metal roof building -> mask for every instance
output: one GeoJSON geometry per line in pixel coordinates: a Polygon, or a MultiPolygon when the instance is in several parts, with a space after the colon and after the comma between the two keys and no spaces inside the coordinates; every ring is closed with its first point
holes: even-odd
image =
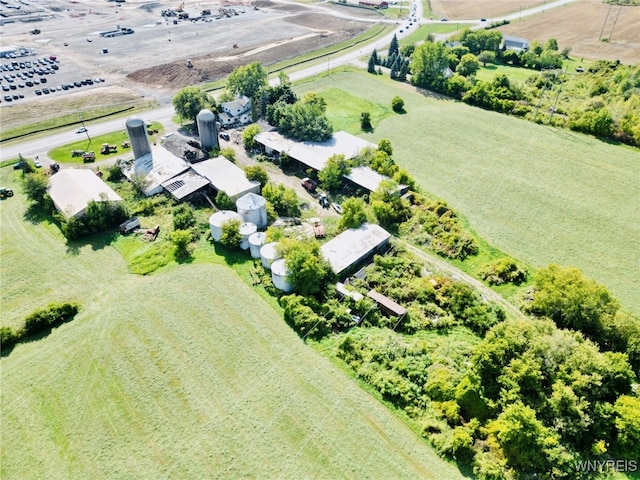
{"type": "Polygon", "coordinates": [[[162,183],[162,187],[178,200],[183,200],[200,190],[203,189],[209,185],[209,181],[191,170],[189,170],[162,183]]]}
{"type": "Polygon", "coordinates": [[[364,223],[359,228],[346,230],[321,246],[320,250],[323,256],[329,263],[334,273],[341,275],[347,272],[362,261],[376,253],[386,248],[392,235],[378,225],[374,224],[364,223]]]}
{"type": "Polygon", "coordinates": [[[152,148],[152,152],[134,160],[132,166],[124,171],[125,176],[130,180],[135,176],[144,176],[146,183],[143,190],[146,196],[150,196],[163,192],[163,183],[188,170],[189,164],[182,159],[177,157],[163,147],[152,148]]]}
{"type": "Polygon", "coordinates": [[[90,202],[94,201],[98,202],[103,200],[105,194],[107,201],[119,202],[123,199],[115,192],[90,169],[63,169],[49,178],[49,194],[56,207],[67,219],[82,215],[90,202]]]}
{"type": "Polygon", "coordinates": [[[346,175],[344,177],[356,184],[372,192],[378,189],[381,182],[385,180],[390,180],[390,178],[379,173],[369,167],[360,166],[354,168],[346,175]]]}
{"type": "Polygon", "coordinates": [[[292,158],[316,170],[322,170],[330,157],[337,154],[342,154],[348,159],[357,156],[365,147],[376,148],[378,147],[374,144],[343,131],[335,132],[330,140],[323,142],[299,142],[285,137],[279,133],[274,131],[262,132],[255,136],[255,140],[264,147],[267,152],[286,153],[292,158]]]}
{"type": "Polygon", "coordinates": [[[190,167],[196,172],[207,179],[216,190],[225,192],[233,201],[250,192],[259,193],[260,189],[260,183],[255,181],[248,180],[243,170],[222,156],[218,157],[194,164],[190,167]]]}

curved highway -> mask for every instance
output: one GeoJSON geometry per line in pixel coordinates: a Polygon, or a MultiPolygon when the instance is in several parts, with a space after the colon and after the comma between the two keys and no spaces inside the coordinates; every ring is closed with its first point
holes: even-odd
{"type": "MultiPolygon", "coordinates": [[[[36,139],[30,139],[24,142],[13,142],[0,146],[0,160],[6,160],[16,158],[21,154],[26,157],[33,157],[37,155],[46,160],[46,154],[50,149],[77,141],[84,136],[95,136],[112,132],[124,128],[125,118],[120,117],[113,120],[89,124],[87,134],[75,134],[76,127],[67,131],[36,139]]],[[[421,0],[411,0],[409,18],[416,18],[412,25],[408,25],[408,19],[398,23],[398,28],[384,36],[376,39],[356,50],[337,55],[329,58],[329,64],[331,68],[355,62],[373,48],[379,49],[388,45],[395,34],[399,39],[409,35],[421,25],[427,23],[439,23],[441,20],[428,20],[422,19],[423,9],[421,0]]],[[[531,8],[501,17],[494,17],[492,21],[513,20],[542,13],[550,9],[562,6],[578,0],[557,0],[548,2],[541,6],[531,8]]],[[[170,102],[162,107],[142,113],[141,116],[148,122],[158,122],[167,127],[175,127],[172,118],[175,114],[173,107],[170,102]]],[[[294,81],[316,75],[327,70],[327,65],[323,62],[294,72],[289,73],[289,78],[294,81]]],[[[468,20],[460,20],[450,19],[449,22],[473,24],[472,28],[483,28],[485,24],[480,19],[468,20]]],[[[335,11],[330,10],[334,15],[335,11]]],[[[382,20],[373,20],[379,22],[382,20]]]]}

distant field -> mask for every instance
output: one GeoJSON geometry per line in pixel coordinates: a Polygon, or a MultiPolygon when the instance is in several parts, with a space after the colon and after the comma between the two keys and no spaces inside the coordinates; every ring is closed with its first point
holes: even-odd
{"type": "Polygon", "coordinates": [[[549,10],[542,14],[530,17],[499,28],[502,33],[537,40],[543,43],[550,38],[555,38],[558,42],[560,49],[570,47],[572,57],[580,58],[618,60],[626,64],[636,64],[640,62],[640,6],[620,7],[611,7],[600,0],[580,0],[559,8],[549,10]],[[600,41],[601,34],[607,41],[600,41]]]}
{"type": "MultiPolygon", "coordinates": [[[[463,479],[457,469],[439,459],[433,451],[380,403],[298,338],[266,302],[227,266],[199,263],[177,266],[151,276],[130,275],[115,248],[98,241],[68,249],[56,230],[47,224],[24,221],[25,199],[20,194],[0,203],[2,271],[2,325],[15,325],[24,314],[51,301],[71,299],[83,304],[78,318],[36,341],[22,344],[0,361],[2,372],[2,447],[0,473],[2,479],[54,478],[128,479],[133,478],[177,479],[188,478],[390,478],[463,479]]],[[[13,169],[0,169],[1,184],[15,187],[13,169]]]]}
{"type": "Polygon", "coordinates": [[[552,262],[579,267],[589,276],[606,285],[628,310],[640,314],[637,293],[640,289],[640,277],[631,273],[639,259],[640,229],[640,213],[636,199],[640,198],[640,152],[635,149],[607,144],[596,139],[568,131],[554,129],[476,108],[431,94],[420,94],[412,87],[392,81],[388,78],[346,70],[306,81],[295,88],[297,92],[332,90],[327,104],[330,121],[351,109],[348,100],[353,96],[388,107],[393,96],[400,95],[405,101],[407,114],[391,115],[374,124],[375,131],[365,135],[357,127],[350,131],[376,143],[381,138],[389,138],[393,146],[395,159],[409,170],[423,188],[446,200],[467,217],[473,229],[489,242],[508,254],[537,266],[542,266],[552,262]],[[344,103],[334,101],[336,88],[346,91],[344,103]]]}
{"type": "Polygon", "coordinates": [[[450,20],[463,19],[472,19],[487,18],[488,21],[493,17],[497,17],[516,12],[520,10],[545,4],[545,0],[439,0],[429,0],[435,16],[449,18],[450,20]]]}

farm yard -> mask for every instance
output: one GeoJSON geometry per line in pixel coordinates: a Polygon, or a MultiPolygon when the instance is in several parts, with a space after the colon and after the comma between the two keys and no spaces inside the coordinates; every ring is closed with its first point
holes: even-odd
{"type": "MultiPolygon", "coordinates": [[[[35,334],[26,327],[16,348],[6,348],[7,328],[3,328],[0,478],[391,478],[462,479],[497,471],[525,480],[535,471],[572,477],[580,459],[636,456],[635,444],[624,434],[637,438],[639,339],[636,318],[612,313],[617,307],[606,295],[583,294],[581,279],[564,274],[570,288],[551,290],[530,274],[551,262],[578,267],[620,299],[623,309],[640,316],[637,294],[640,279],[634,273],[640,239],[638,149],[476,108],[450,98],[350,66],[332,69],[291,85],[300,100],[311,91],[321,97],[334,132],[344,130],[380,145],[376,159],[425,191],[383,198],[380,191],[355,199],[351,188],[330,187],[330,172],[306,170],[297,156],[278,158],[268,149],[246,151],[242,143],[255,126],[231,128],[221,135],[226,157],[265,182],[262,193],[272,209],[267,224],[279,213],[290,230],[269,229],[266,234],[282,241],[294,294],[281,297],[279,283],[228,234],[235,224],[215,238],[210,213],[235,205],[226,193],[181,204],[167,195],[142,198],[140,177],[127,182],[106,163],[100,173],[122,196],[128,216],[141,228],[129,235],[102,230],[97,213],[80,225],[92,233],[79,241],[51,217],[28,203],[18,172],[2,161],[0,185],[17,193],[0,203],[0,254],[2,258],[1,327],[29,326],[28,314],[52,302],[76,302],[81,310],[67,323],[35,334]],[[397,234],[389,250],[345,284],[364,297],[362,302],[340,297],[332,274],[319,279],[298,275],[310,265],[325,269],[322,257],[293,268],[292,248],[320,247],[291,237],[312,236],[314,221],[331,242],[361,202],[366,218],[397,234]],[[603,331],[590,332],[584,325],[562,324],[565,305],[550,313],[534,301],[550,292],[602,313],[603,331]],[[493,260],[514,260],[512,284],[496,286],[480,271],[493,260]],[[455,237],[469,257],[448,255],[444,236],[455,237]],[[398,209],[410,219],[400,225],[389,222],[386,206],[398,209]],[[313,195],[300,179],[306,175],[318,180],[313,195]],[[509,448],[509,434],[528,448],[509,448]],[[426,229],[430,223],[444,230],[439,238],[426,229]],[[152,242],[143,233],[157,224],[152,242]],[[391,305],[400,319],[382,314],[391,305]]],[[[210,79],[241,62],[293,55],[298,39],[322,42],[329,28],[349,37],[358,33],[348,20],[334,24],[328,16],[303,13],[301,5],[263,1],[251,16],[275,11],[294,26],[290,39],[192,58],[199,66],[189,69],[169,55],[164,65],[139,64],[142,69],[131,73],[132,61],[119,72],[133,88],[104,87],[129,103],[169,97],[169,88],[210,79]],[[327,31],[294,36],[321,27],[327,31]]],[[[513,14],[516,1],[430,1],[434,15],[491,17],[480,8],[513,14]]],[[[70,131],[67,146],[46,152],[50,159],[63,159],[88,141],[70,131]]],[[[513,81],[528,78],[526,68],[484,66],[477,78],[508,72],[513,81]]],[[[126,134],[120,130],[102,135],[91,123],[92,142],[121,146],[126,134]]],[[[134,0],[124,7],[144,16],[161,7],[134,0]]],[[[81,28],[106,21],[89,11],[81,28]]],[[[637,474],[607,473],[609,479],[639,478],[637,474]]],[[[157,136],[179,127],[158,122],[157,136]]],[[[428,26],[458,29],[456,23],[435,21],[428,26]]],[[[547,4],[541,0],[521,0],[522,8],[547,4]]]]}
{"type": "MultiPolygon", "coordinates": [[[[25,222],[25,198],[20,194],[2,204],[1,250],[3,261],[2,312],[12,312],[10,324],[33,309],[54,300],[73,300],[83,305],[76,319],[44,337],[21,345],[2,359],[2,478],[253,478],[411,478],[462,479],[457,469],[442,460],[394,415],[313,349],[306,347],[274,310],[226,266],[198,262],[171,267],[149,277],[129,274],[121,257],[106,239],[66,246],[54,226],[34,220],[25,222]]],[[[13,169],[0,169],[2,185],[12,185],[13,169]]]]}
{"type": "Polygon", "coordinates": [[[372,116],[380,119],[372,133],[360,133],[358,125],[351,124],[352,131],[373,142],[385,137],[391,140],[396,161],[411,172],[422,188],[444,199],[467,218],[472,229],[491,244],[508,254],[539,267],[551,262],[579,267],[589,276],[606,285],[628,310],[640,313],[637,301],[638,277],[629,274],[629,260],[637,257],[637,247],[640,237],[638,210],[633,198],[640,198],[640,188],[637,182],[640,155],[636,149],[608,144],[588,136],[538,125],[522,120],[467,106],[449,99],[415,91],[413,87],[348,69],[306,81],[295,89],[301,94],[312,91],[321,95],[327,90],[328,118],[345,128],[350,128],[342,119],[346,117],[357,118],[363,103],[372,105],[372,116]],[[394,95],[400,95],[408,106],[405,115],[390,114],[388,107],[394,95]]]}

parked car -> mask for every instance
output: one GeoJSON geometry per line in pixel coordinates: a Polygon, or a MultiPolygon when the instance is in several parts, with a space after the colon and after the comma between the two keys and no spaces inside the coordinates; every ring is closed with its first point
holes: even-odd
{"type": "Polygon", "coordinates": [[[220,133],[220,138],[226,141],[229,141],[230,139],[229,135],[226,133],[220,133]]]}
{"type": "Polygon", "coordinates": [[[317,187],[317,183],[313,180],[307,177],[306,177],[301,180],[301,184],[307,191],[311,193],[315,192],[317,187]]]}
{"type": "Polygon", "coordinates": [[[34,162],[34,166],[37,168],[41,168],[42,167],[42,163],[38,160],[35,160],[34,162]]]}

